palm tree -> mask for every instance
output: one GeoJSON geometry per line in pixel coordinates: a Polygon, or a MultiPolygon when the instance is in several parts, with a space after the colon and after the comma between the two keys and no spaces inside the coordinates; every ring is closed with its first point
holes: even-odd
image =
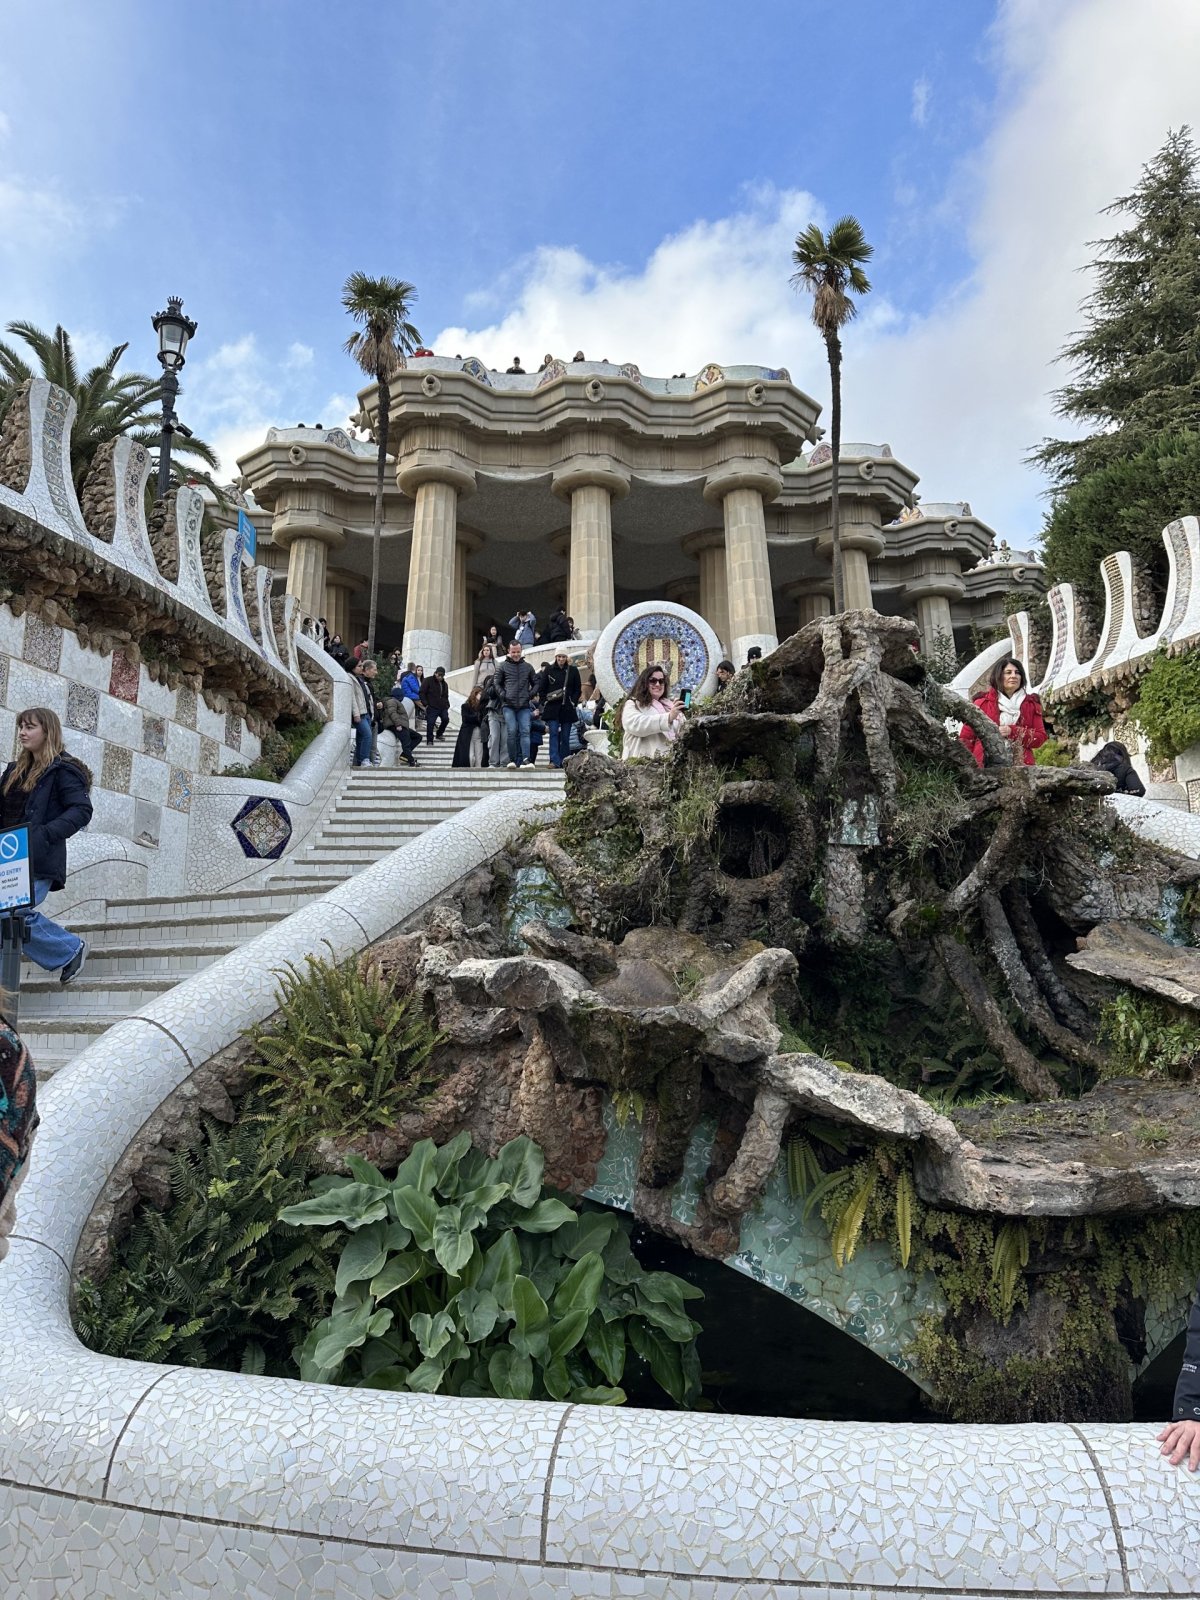
{"type": "Polygon", "coordinates": [[[826,343],[831,382],[832,519],[832,553],[835,614],[845,609],[844,580],[839,519],[839,473],[841,434],[841,329],[856,315],[857,306],[846,290],[862,296],[870,291],[870,284],[860,264],[870,259],[874,252],[855,216],[846,216],[837,221],[826,236],[815,222],[796,237],[792,259],[797,269],[791,280],[793,287],[813,293],[812,319],[826,343]]]}
{"type": "MultiPolygon", "coordinates": [[[[118,437],[129,436],[155,450],[161,443],[161,380],[136,372],[117,373],[117,367],[129,344],[115,345],[104,361],[80,376],[69,333],[59,324],[51,335],[28,322],[11,322],[5,330],[23,341],[38,360],[41,376],[67,391],[77,402],[70,443],[71,470],[77,493],[81,487],[99,447],[118,437]]],[[[11,346],[0,342],[0,421],[23,383],[35,375],[33,367],[11,346]]],[[[190,438],[175,434],[174,452],[187,455],[215,469],[219,460],[210,446],[193,434],[190,438]]],[[[212,484],[206,473],[181,469],[180,475],[212,484]]]]}
{"type": "Polygon", "coordinates": [[[345,348],[367,376],[378,382],[377,462],[372,551],[372,572],[367,639],[367,655],[373,654],[377,616],[383,500],[390,419],[390,380],[403,364],[403,358],[420,344],[420,333],[409,320],[410,309],[417,296],[413,284],[386,276],[375,279],[358,272],[351,274],[343,288],[342,303],[347,313],[362,326],[346,339],[345,348]]]}

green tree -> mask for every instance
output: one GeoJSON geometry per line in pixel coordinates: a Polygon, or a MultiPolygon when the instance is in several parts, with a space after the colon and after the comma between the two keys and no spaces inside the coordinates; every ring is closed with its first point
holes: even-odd
{"type": "Polygon", "coordinates": [[[1128,224],[1110,238],[1094,242],[1094,290],[1083,303],[1085,326],[1064,347],[1060,358],[1072,367],[1072,379],[1054,394],[1056,412],[1081,428],[1078,438],[1045,440],[1030,458],[1048,471],[1054,498],[1046,529],[1047,568],[1052,580],[1071,579],[1092,601],[1100,600],[1099,558],[1118,548],[1135,548],[1150,559],[1160,586],[1165,580],[1165,563],[1159,555],[1159,535],[1165,522],[1195,509],[1195,500],[1179,498],[1195,477],[1181,462],[1196,459],[1195,429],[1200,401],[1200,157],[1188,127],[1172,131],[1162,148],[1144,168],[1137,187],[1105,208],[1105,214],[1119,214],[1128,224]]]}
{"type": "Polygon", "coordinates": [[[797,236],[792,257],[797,270],[791,280],[793,286],[813,294],[812,319],[825,341],[831,378],[832,524],[832,554],[835,613],[845,610],[844,582],[839,519],[839,474],[841,435],[841,330],[856,315],[857,307],[848,290],[859,296],[869,293],[871,286],[861,266],[874,254],[857,219],[847,215],[836,222],[826,236],[815,222],[797,236]]]}
{"type": "Polygon", "coordinates": [[[373,653],[377,617],[383,501],[390,419],[390,380],[402,366],[404,356],[418,347],[421,335],[409,319],[411,307],[417,296],[413,284],[385,276],[374,279],[356,271],[344,283],[342,305],[360,327],[346,339],[345,348],[367,376],[375,379],[378,386],[377,462],[372,551],[372,573],[367,640],[368,655],[373,653]]]}
{"type": "MultiPolygon", "coordinates": [[[[22,385],[31,377],[41,376],[70,393],[77,402],[70,442],[71,470],[77,492],[81,488],[99,447],[112,440],[127,435],[155,450],[161,445],[161,380],[136,372],[118,372],[117,368],[129,344],[116,345],[102,362],[81,375],[69,333],[59,324],[51,335],[28,322],[9,322],[6,331],[24,342],[38,362],[39,372],[11,345],[0,343],[0,421],[22,385]]],[[[210,446],[197,436],[174,435],[173,452],[216,469],[219,460],[210,446]]],[[[215,488],[206,472],[181,468],[177,476],[201,480],[215,488]]]]}

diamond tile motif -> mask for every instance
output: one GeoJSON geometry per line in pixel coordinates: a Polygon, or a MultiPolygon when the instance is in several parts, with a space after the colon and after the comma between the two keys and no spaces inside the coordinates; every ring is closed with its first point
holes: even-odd
{"type": "Polygon", "coordinates": [[[166,755],[166,725],[165,718],[143,713],[143,750],[146,754],[161,757],[166,755]]]}
{"type": "Polygon", "coordinates": [[[255,859],[279,859],[291,838],[292,826],[285,805],[274,798],[252,798],[247,800],[231,824],[245,855],[255,859]]]}
{"type": "Polygon", "coordinates": [[[73,682],[68,685],[66,716],[67,727],[87,733],[96,733],[98,727],[99,707],[99,692],[96,688],[73,682]]]}
{"type": "Polygon", "coordinates": [[[9,673],[9,662],[7,656],[0,656],[0,703],[7,703],[7,696],[9,673]]]}
{"type": "Polygon", "coordinates": [[[31,613],[27,615],[24,639],[23,657],[26,662],[52,672],[57,672],[60,664],[62,644],[62,630],[47,623],[40,617],[31,613]]]}
{"type": "Polygon", "coordinates": [[[140,668],[132,663],[122,652],[115,652],[112,659],[112,667],[110,676],[109,693],[116,698],[132,703],[137,703],[140,668]]]}
{"type": "Polygon", "coordinates": [[[197,706],[197,698],[195,690],[187,685],[183,685],[176,692],[175,721],[183,726],[194,730],[196,726],[197,706]]]}
{"type": "Polygon", "coordinates": [[[132,753],[129,749],[106,741],[100,779],[101,787],[117,793],[129,793],[132,775],[132,753]]]}
{"type": "Polygon", "coordinates": [[[224,743],[229,747],[240,752],[242,745],[242,726],[241,719],[231,711],[226,713],[224,743]]]}
{"type": "Polygon", "coordinates": [[[170,778],[167,801],[169,807],[181,812],[189,812],[193,793],[193,778],[191,772],[178,768],[172,768],[170,778]]]}
{"type": "Polygon", "coordinates": [[[199,775],[204,776],[216,775],[220,757],[220,745],[217,740],[205,735],[200,736],[200,752],[199,775]]]}

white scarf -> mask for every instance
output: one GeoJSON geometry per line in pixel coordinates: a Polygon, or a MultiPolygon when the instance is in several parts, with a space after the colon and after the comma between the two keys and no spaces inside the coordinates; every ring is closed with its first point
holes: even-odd
{"type": "Polygon", "coordinates": [[[1026,689],[1020,688],[1015,695],[1009,696],[1002,691],[998,691],[998,702],[1000,717],[999,725],[1002,729],[1013,726],[1018,722],[1021,707],[1026,697],[1026,689]]]}

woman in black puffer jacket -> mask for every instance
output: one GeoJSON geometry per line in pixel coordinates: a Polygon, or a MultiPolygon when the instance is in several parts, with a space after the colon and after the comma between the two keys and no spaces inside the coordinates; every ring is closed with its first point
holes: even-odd
{"type": "MultiPolygon", "coordinates": [[[[93,813],[90,797],[91,775],[87,767],[65,751],[60,718],[51,710],[37,706],[21,712],[16,723],[22,754],[6,767],[0,779],[0,830],[25,825],[29,831],[30,868],[35,906],[52,891],[63,888],[66,880],[66,840],[87,825],[93,813]]],[[[27,918],[24,953],[44,970],[57,970],[64,984],[80,975],[87,952],[86,942],[36,911],[27,918]]]]}
{"type": "Polygon", "coordinates": [[[1116,792],[1144,797],[1145,789],[1140,778],[1132,766],[1127,748],[1122,742],[1109,741],[1091,759],[1088,764],[1112,774],[1116,781],[1116,792]]]}

